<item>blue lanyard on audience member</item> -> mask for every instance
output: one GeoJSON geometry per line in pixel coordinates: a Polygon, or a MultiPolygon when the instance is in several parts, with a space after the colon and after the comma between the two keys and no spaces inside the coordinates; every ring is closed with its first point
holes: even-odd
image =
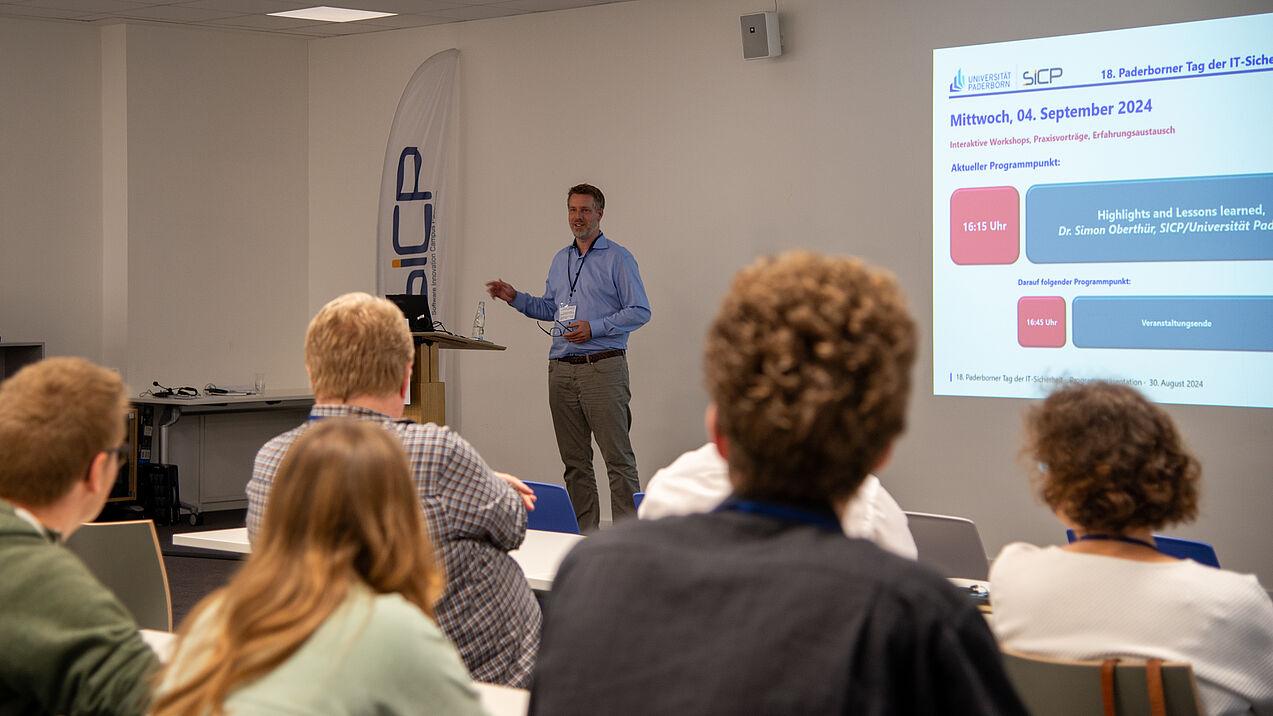
{"type": "Polygon", "coordinates": [[[1076,537],[1076,541],[1118,541],[1147,547],[1156,551],[1160,551],[1156,544],[1134,538],[1118,535],[1109,535],[1098,533],[1091,533],[1076,537]]]}
{"type": "Polygon", "coordinates": [[[731,497],[717,507],[715,511],[733,511],[764,515],[790,522],[809,524],[834,532],[841,532],[841,526],[834,512],[829,507],[823,508],[807,509],[788,505],[731,497]]]}
{"type": "MultiPolygon", "coordinates": [[[[413,424],[417,422],[408,418],[394,419],[390,418],[390,421],[395,424],[413,424]]],[[[321,420],[329,416],[317,415],[311,414],[307,417],[307,422],[313,422],[321,420]]],[[[336,416],[339,417],[348,417],[355,420],[354,416],[336,416]]]]}

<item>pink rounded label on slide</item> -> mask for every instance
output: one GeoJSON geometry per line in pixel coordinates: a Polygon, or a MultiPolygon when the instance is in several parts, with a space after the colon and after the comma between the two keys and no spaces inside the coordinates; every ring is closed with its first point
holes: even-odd
{"type": "Polygon", "coordinates": [[[1010,187],[960,188],[952,194],[950,202],[950,255],[955,264],[967,265],[988,264],[1012,264],[1018,259],[1020,251],[1020,204],[1017,189],[1010,187]]]}
{"type": "Polygon", "coordinates": [[[1024,347],[1063,347],[1066,343],[1066,300],[1062,297],[1021,297],[1018,302],[1018,343],[1024,347]]]}

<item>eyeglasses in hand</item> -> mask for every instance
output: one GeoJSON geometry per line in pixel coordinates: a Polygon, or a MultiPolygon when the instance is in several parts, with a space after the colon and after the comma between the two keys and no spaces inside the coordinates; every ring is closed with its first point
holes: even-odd
{"type": "Polygon", "coordinates": [[[564,333],[568,333],[574,330],[559,321],[554,320],[554,325],[551,329],[547,329],[538,321],[535,322],[542,332],[553,337],[561,337],[564,333]]]}

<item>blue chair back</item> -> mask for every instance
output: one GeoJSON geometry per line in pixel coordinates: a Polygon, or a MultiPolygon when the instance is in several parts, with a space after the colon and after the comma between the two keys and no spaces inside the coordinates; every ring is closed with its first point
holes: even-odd
{"type": "Polygon", "coordinates": [[[633,495],[634,505],[638,510],[645,496],[645,492],[635,492],[633,495]]]}
{"type": "MultiPolygon", "coordinates": [[[[1153,538],[1160,552],[1169,556],[1184,559],[1189,559],[1204,565],[1219,568],[1220,564],[1214,547],[1206,542],[1154,534],[1153,538]]],[[[1073,529],[1066,529],[1068,542],[1074,542],[1076,538],[1073,529]]]]}
{"type": "Polygon", "coordinates": [[[563,486],[526,480],[525,484],[532,488],[537,498],[534,510],[528,513],[528,529],[580,534],[577,518],[568,494],[563,486]]]}

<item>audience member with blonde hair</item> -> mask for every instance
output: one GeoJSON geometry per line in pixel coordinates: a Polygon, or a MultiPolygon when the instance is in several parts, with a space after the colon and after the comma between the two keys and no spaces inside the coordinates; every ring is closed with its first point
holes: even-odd
{"type": "Polygon", "coordinates": [[[120,463],[117,448],[124,439],[126,396],[118,374],[79,358],[52,358],[23,368],[0,386],[0,714],[139,714],[145,711],[151,674],[159,662],[140,637],[134,619],[113,594],[99,582],[77,558],[58,543],[101,511],[115,482],[120,463]]]}
{"type": "Polygon", "coordinates": [[[449,579],[436,608],[438,625],[456,646],[474,680],[519,687],[527,687],[539,642],[542,614],[520,567],[507,553],[521,545],[525,535],[528,509],[533,506],[533,492],[518,479],[492,470],[469,443],[446,427],[401,420],[415,347],[401,311],[389,301],[363,293],[350,293],[329,301],[312,320],[306,335],[305,360],[316,402],[306,423],[270,440],[259,450],[248,489],[248,532],[255,545],[278,466],[291,445],[315,424],[341,416],[368,422],[394,434],[407,452],[414,486],[432,540],[449,579]]]}
{"type": "Polygon", "coordinates": [[[249,559],[228,585],[201,601],[184,624],[174,660],[163,673],[153,712],[156,716],[235,713],[378,714],[481,714],[477,694],[456,651],[433,621],[435,600],[442,590],[443,575],[435,562],[403,448],[391,433],[370,422],[337,418],[323,421],[298,439],[279,466],[273,493],[249,559]]]}
{"type": "Polygon", "coordinates": [[[713,405],[707,411],[708,430],[728,466],[734,494],[711,513],[631,521],[586,539],[566,557],[554,582],[531,697],[531,713],[559,716],[574,714],[1020,714],[1025,713],[1007,679],[992,635],[971,601],[931,570],[841,531],[841,518],[863,479],[885,461],[904,424],[916,343],[916,328],[893,277],[858,260],[794,253],[759,261],[738,273],[709,331],[703,364],[713,405]]]}
{"type": "Polygon", "coordinates": [[[990,569],[994,629],[1003,646],[1021,652],[1075,659],[1126,657],[1191,662],[1207,713],[1214,715],[1273,714],[1273,603],[1253,575],[1235,573],[1164,555],[1156,548],[1153,533],[1169,525],[1192,521],[1197,514],[1199,463],[1185,448],[1169,415],[1131,388],[1105,381],[1063,387],[1027,413],[1024,456],[1038,468],[1037,493],[1065,526],[1075,529],[1078,541],[1062,547],[1040,547],[1019,543],[1006,545],[990,569]]]}

